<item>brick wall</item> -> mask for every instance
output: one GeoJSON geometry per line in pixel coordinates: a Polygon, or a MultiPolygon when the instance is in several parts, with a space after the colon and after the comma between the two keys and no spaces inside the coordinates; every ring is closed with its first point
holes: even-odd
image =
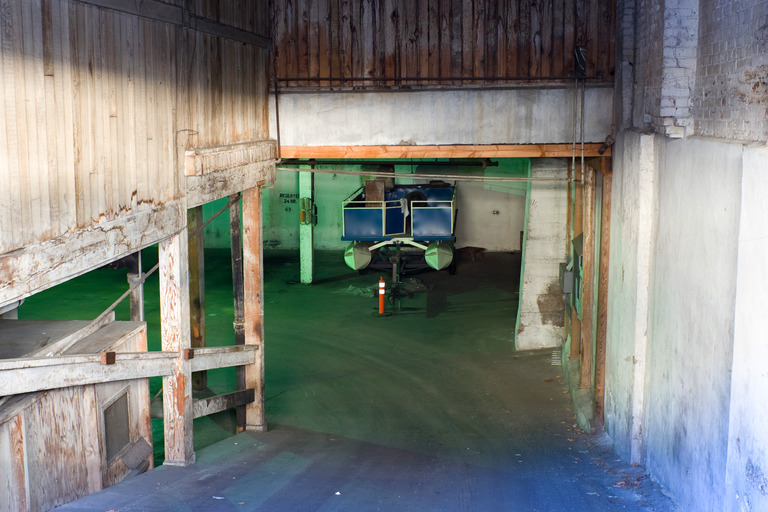
{"type": "Polygon", "coordinates": [[[695,119],[695,132],[699,135],[738,140],[765,140],[768,136],[768,41],[768,3],[763,0],[701,0],[701,14],[699,34],[699,50],[696,92],[692,106],[695,119]]]}
{"type": "Polygon", "coordinates": [[[635,108],[643,110],[635,114],[635,127],[652,128],[656,132],[673,137],[682,137],[690,134],[694,124],[691,115],[691,97],[695,86],[698,22],[698,0],[638,0],[637,6],[636,41],[636,71],[635,108]]]}
{"type": "MultiPolygon", "coordinates": [[[[637,0],[622,2],[622,26],[625,33],[631,31],[635,39],[632,67],[634,76],[632,97],[633,101],[631,123],[634,128],[653,131],[672,137],[696,135],[743,141],[764,141],[768,136],[768,3],[764,0],[637,0]],[[627,16],[635,18],[632,27],[627,16]]],[[[629,55],[621,55],[621,59],[631,59],[629,55]]]]}

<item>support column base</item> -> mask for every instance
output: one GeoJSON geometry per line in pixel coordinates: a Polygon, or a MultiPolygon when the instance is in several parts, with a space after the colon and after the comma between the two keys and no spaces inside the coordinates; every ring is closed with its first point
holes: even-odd
{"type": "Polygon", "coordinates": [[[193,453],[189,459],[185,461],[169,461],[167,460],[163,462],[163,466],[185,467],[194,464],[196,460],[196,455],[193,453]]]}

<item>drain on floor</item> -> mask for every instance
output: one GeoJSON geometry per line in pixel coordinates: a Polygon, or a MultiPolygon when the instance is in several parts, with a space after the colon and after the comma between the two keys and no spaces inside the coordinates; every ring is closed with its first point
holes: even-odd
{"type": "Polygon", "coordinates": [[[561,349],[556,349],[552,351],[551,362],[551,366],[560,366],[562,365],[562,361],[561,359],[562,355],[561,353],[561,349]]]}

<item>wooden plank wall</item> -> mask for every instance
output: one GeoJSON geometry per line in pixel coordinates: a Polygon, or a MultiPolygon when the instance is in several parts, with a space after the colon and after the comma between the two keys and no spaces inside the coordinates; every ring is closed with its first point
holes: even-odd
{"type": "MultiPolygon", "coordinates": [[[[98,0],[0,0],[0,105],[4,114],[0,118],[0,263],[4,254],[177,200],[184,194],[183,151],[192,146],[226,144],[267,137],[267,104],[266,45],[254,43],[251,34],[268,34],[269,17],[266,2],[197,0],[147,1],[139,3],[98,0]]],[[[142,240],[145,246],[158,240],[142,240]]]]}
{"type": "Polygon", "coordinates": [[[506,0],[366,0],[351,2],[343,0],[274,0],[273,5],[276,74],[283,87],[402,87],[448,85],[501,85],[523,81],[557,80],[574,76],[574,46],[587,47],[587,78],[612,83],[614,66],[615,0],[536,0],[529,2],[506,0]]]}

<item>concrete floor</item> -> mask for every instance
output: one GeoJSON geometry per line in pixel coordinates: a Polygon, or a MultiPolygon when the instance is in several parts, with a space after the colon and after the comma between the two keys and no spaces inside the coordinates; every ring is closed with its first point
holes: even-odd
{"type": "MultiPolygon", "coordinates": [[[[298,262],[295,254],[271,253],[265,257],[267,432],[232,436],[232,414],[224,413],[195,423],[197,464],[186,468],[162,467],[61,508],[65,511],[275,510],[280,511],[351,510],[476,511],[674,511],[674,505],[642,470],[619,462],[605,436],[585,434],[576,427],[569,396],[553,351],[515,352],[513,345],[520,258],[509,254],[487,254],[480,261],[460,260],[456,276],[441,271],[417,274],[415,297],[402,300],[401,309],[384,318],[377,316],[375,293],[379,274],[360,274],[348,271],[339,253],[318,253],[317,282],[311,286],[297,284],[298,262]]],[[[227,256],[208,255],[207,286],[214,289],[218,273],[226,277],[227,256]]],[[[213,304],[209,294],[209,332],[229,306],[213,304]]],[[[211,386],[226,390],[228,374],[211,377],[211,386]]]]}

